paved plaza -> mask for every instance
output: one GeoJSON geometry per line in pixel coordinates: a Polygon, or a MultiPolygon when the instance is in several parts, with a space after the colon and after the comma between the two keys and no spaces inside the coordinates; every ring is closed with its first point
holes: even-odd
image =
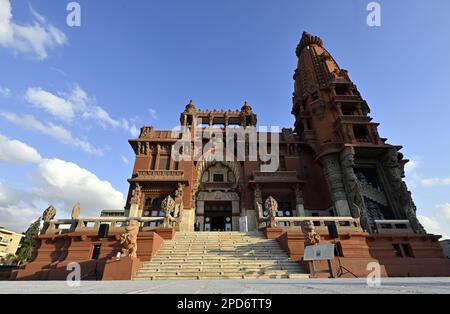
{"type": "Polygon", "coordinates": [[[285,280],[192,280],[128,281],[114,281],[82,282],[80,287],[70,287],[64,282],[50,282],[46,281],[40,282],[16,282],[0,281],[0,292],[9,294],[22,293],[30,294],[34,293],[49,294],[63,293],[68,294],[101,294],[105,293],[118,294],[237,294],[342,294],[350,293],[377,294],[383,293],[394,294],[420,294],[424,293],[441,294],[450,294],[450,278],[391,278],[382,280],[380,287],[369,287],[364,279],[329,279],[285,280]]]}

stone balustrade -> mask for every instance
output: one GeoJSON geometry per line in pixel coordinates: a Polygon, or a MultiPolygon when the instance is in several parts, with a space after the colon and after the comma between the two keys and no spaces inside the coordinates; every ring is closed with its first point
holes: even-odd
{"type": "Polygon", "coordinates": [[[289,223],[289,227],[300,226],[301,222],[308,221],[312,221],[318,231],[328,231],[327,225],[331,224],[335,224],[339,231],[346,231],[361,232],[362,230],[359,219],[351,217],[275,217],[276,223],[285,222],[289,223]]]}
{"type": "Polygon", "coordinates": [[[125,230],[126,222],[130,220],[136,220],[140,222],[140,227],[141,231],[146,231],[153,230],[156,228],[147,226],[148,223],[155,222],[163,222],[165,217],[84,217],[73,220],[71,219],[65,219],[53,220],[48,223],[48,226],[45,231],[46,234],[60,234],[74,232],[98,232],[101,224],[110,224],[109,231],[114,232],[124,232],[125,230]]]}
{"type": "Polygon", "coordinates": [[[409,221],[410,220],[375,220],[374,222],[375,228],[375,232],[380,233],[378,234],[400,233],[414,233],[414,232],[409,221]]]}

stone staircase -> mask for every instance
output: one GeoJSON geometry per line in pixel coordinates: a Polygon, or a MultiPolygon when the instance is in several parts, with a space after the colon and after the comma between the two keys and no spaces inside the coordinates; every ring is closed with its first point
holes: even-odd
{"type": "Polygon", "coordinates": [[[230,232],[178,232],[173,240],[166,240],[156,256],[149,262],[144,263],[135,276],[134,280],[186,279],[252,279],[293,278],[298,279],[309,278],[304,269],[297,263],[291,260],[275,240],[268,240],[259,232],[248,233],[230,232]]]}

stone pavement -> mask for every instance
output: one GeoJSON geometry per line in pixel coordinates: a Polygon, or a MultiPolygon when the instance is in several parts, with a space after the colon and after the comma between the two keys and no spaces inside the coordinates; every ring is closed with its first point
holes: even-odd
{"type": "Polygon", "coordinates": [[[296,280],[279,279],[269,280],[178,280],[145,281],[82,282],[80,287],[70,287],[64,282],[16,282],[0,281],[0,293],[23,293],[27,294],[32,293],[52,294],[56,293],[75,294],[81,293],[86,294],[120,293],[139,294],[213,294],[221,293],[226,294],[321,294],[364,293],[377,294],[381,293],[396,294],[400,293],[405,294],[429,293],[438,294],[450,294],[450,278],[391,278],[382,280],[380,287],[371,287],[367,286],[365,279],[318,279],[296,280]]]}

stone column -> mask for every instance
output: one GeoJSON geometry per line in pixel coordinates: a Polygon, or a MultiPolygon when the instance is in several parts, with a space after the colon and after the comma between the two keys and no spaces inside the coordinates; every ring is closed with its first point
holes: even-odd
{"type": "Polygon", "coordinates": [[[306,214],[304,206],[303,194],[299,184],[297,184],[294,188],[296,203],[296,215],[299,217],[305,217],[306,215],[306,214]]]}
{"type": "Polygon", "coordinates": [[[323,163],[324,174],[330,190],[331,195],[337,215],[341,217],[352,217],[350,210],[347,198],[343,181],[342,174],[339,162],[339,156],[336,154],[330,154],[321,158],[322,165],[323,163]]]}

